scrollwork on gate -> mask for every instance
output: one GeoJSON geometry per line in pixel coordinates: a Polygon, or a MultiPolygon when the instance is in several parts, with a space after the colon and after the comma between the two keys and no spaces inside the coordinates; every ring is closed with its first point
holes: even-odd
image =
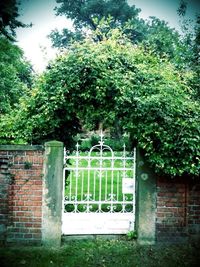
{"type": "Polygon", "coordinates": [[[123,148],[123,152],[115,154],[111,147],[104,144],[103,138],[103,134],[101,134],[99,144],[92,147],[88,153],[79,152],[79,144],[76,145],[76,150],[70,155],[69,151],[65,151],[64,164],[64,213],[69,212],[76,213],[83,212],[90,213],[94,212],[103,213],[114,213],[118,212],[123,213],[134,213],[135,205],[135,149],[132,155],[131,153],[126,151],[125,144],[123,148]],[[123,188],[123,179],[125,178],[129,188],[123,188]]]}

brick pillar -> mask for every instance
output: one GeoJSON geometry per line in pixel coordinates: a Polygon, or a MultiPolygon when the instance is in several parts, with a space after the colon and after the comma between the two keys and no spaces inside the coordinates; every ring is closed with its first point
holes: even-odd
{"type": "Polygon", "coordinates": [[[42,232],[42,241],[43,245],[48,246],[59,246],[61,243],[62,209],[62,203],[63,181],[63,159],[64,155],[63,144],[64,143],[56,141],[52,141],[45,144],[45,156],[44,169],[43,192],[43,209],[42,232]]]}

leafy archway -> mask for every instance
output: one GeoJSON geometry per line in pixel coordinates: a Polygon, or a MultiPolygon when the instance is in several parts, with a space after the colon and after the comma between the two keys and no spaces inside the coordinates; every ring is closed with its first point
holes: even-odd
{"type": "Polygon", "coordinates": [[[83,126],[90,130],[99,122],[103,123],[104,127],[110,127],[117,121],[123,130],[130,133],[132,138],[145,152],[147,159],[157,172],[161,172],[172,176],[186,174],[198,176],[200,165],[199,135],[200,131],[199,120],[200,105],[192,99],[193,91],[187,86],[187,77],[191,76],[192,72],[179,73],[167,59],[157,56],[149,50],[145,50],[142,46],[135,46],[124,37],[119,30],[113,30],[109,38],[105,38],[100,42],[96,43],[89,39],[81,43],[75,43],[54,61],[40,78],[35,88],[28,99],[21,99],[20,109],[8,118],[13,131],[17,134],[17,138],[38,143],[48,139],[59,139],[70,145],[73,137],[80,131],[83,126]]]}

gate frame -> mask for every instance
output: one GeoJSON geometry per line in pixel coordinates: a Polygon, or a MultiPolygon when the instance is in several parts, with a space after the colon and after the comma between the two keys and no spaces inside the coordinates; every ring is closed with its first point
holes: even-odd
{"type": "MultiPolygon", "coordinates": [[[[64,146],[62,142],[54,141],[45,143],[44,165],[43,190],[43,209],[42,214],[43,218],[42,223],[42,242],[44,246],[60,246],[62,233],[62,225],[63,181],[63,168],[64,146]],[[54,228],[55,232],[52,231],[52,225],[54,228]]],[[[144,154],[137,148],[136,161],[136,213],[135,217],[136,221],[136,227],[135,229],[138,235],[137,242],[141,244],[155,244],[156,197],[156,175],[151,170],[145,162],[144,154]]]]}
{"type": "MultiPolygon", "coordinates": [[[[136,149],[134,148],[133,152],[133,156],[127,156],[126,145],[123,146],[123,151],[121,156],[115,156],[115,153],[110,146],[104,144],[103,138],[103,134],[101,131],[99,144],[92,146],[86,156],[81,156],[79,149],[79,144],[76,145],[75,155],[67,155],[65,148],[63,161],[64,165],[63,174],[63,205],[62,214],[63,218],[62,223],[62,233],[66,235],[79,235],[83,233],[84,235],[99,234],[126,234],[126,231],[131,231],[135,230],[135,214],[136,206],[135,208],[136,196],[136,149]],[[126,194],[130,194],[128,192],[124,193],[123,190],[123,185],[122,188],[123,200],[114,199],[102,201],[100,200],[96,201],[92,199],[84,199],[77,201],[75,196],[71,200],[71,194],[69,200],[65,200],[66,197],[65,192],[65,170],[75,171],[76,174],[79,170],[78,164],[79,160],[86,160],[89,166],[85,167],[80,167],[80,171],[83,170],[87,170],[89,174],[89,172],[96,169],[100,168],[100,175],[101,173],[101,168],[103,171],[108,170],[112,171],[112,177],[111,194],[112,196],[113,184],[114,180],[113,179],[114,171],[122,171],[122,182],[126,175],[126,171],[130,170],[132,173],[131,178],[133,181],[133,185],[132,200],[126,200],[126,194]],[[66,223],[66,219],[68,213],[72,221],[75,220],[73,225],[77,225],[75,217],[81,217],[79,219],[86,223],[87,220],[91,221],[90,231],[84,227],[82,230],[77,226],[76,231],[75,228],[67,231],[66,223]],[[93,228],[94,222],[93,217],[97,217],[100,224],[107,218],[107,220],[102,224],[106,224],[108,228],[99,228],[99,224],[98,226],[93,228]],[[74,204],[74,211],[70,212],[65,212],[65,204],[74,204]],[[100,208],[102,204],[110,204],[110,212],[103,212],[100,208]],[[78,204],[83,204],[86,203],[86,211],[80,213],[77,209],[78,204]],[[93,203],[98,205],[99,208],[97,212],[90,212],[89,207],[93,203]],[[111,160],[111,167],[102,167],[101,165],[103,160],[111,160]],[[121,212],[114,212],[114,204],[121,204],[122,208],[121,212]],[[67,159],[71,159],[75,160],[75,166],[73,167],[67,166],[67,159]],[[99,161],[99,167],[91,167],[91,161],[95,159],[99,161]],[[115,160],[122,160],[122,167],[114,167],[115,160]],[[94,149],[98,149],[99,153],[99,156],[91,156],[91,153],[94,149]],[[125,206],[129,204],[133,205],[133,208],[131,212],[125,210],[125,206]],[[118,223],[120,228],[116,228],[111,225],[115,225],[116,216],[117,213],[119,218],[118,223]],[[107,157],[103,155],[104,151],[111,151],[111,156],[107,157]],[[127,159],[132,161],[131,167],[127,167],[126,165],[127,159]],[[128,224],[128,230],[125,226],[127,220],[128,224]],[[103,221],[99,220],[102,219],[103,221]]],[[[77,195],[77,187],[78,185],[76,181],[76,186],[75,191],[77,195]]],[[[106,191],[108,195],[111,191],[106,191]]],[[[89,183],[90,178],[86,181],[89,183]]],[[[89,184],[88,189],[89,191],[89,184]]],[[[70,191],[71,193],[71,186],[70,191]]],[[[101,189],[101,183],[100,186],[101,189]]]]}

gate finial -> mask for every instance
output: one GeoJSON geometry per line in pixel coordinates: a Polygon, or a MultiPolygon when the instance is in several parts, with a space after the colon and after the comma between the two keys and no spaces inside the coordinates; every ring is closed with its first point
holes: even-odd
{"type": "Polygon", "coordinates": [[[76,152],[79,152],[79,148],[80,146],[78,142],[77,141],[76,148],[76,152]]]}
{"type": "Polygon", "coordinates": [[[100,134],[101,135],[99,135],[101,139],[100,139],[99,143],[102,147],[104,143],[103,139],[104,135],[102,129],[100,134]]]}

